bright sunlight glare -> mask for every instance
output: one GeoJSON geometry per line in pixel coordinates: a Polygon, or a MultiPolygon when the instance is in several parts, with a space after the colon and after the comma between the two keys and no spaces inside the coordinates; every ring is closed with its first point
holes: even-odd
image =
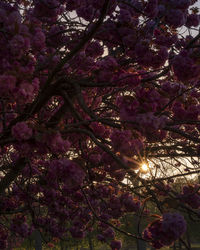
{"type": "Polygon", "coordinates": [[[141,169],[143,172],[147,172],[149,169],[148,165],[144,163],[141,165],[141,169]]]}

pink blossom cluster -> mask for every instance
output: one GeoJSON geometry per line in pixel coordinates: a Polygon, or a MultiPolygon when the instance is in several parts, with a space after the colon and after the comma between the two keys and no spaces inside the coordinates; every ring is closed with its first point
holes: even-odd
{"type": "Polygon", "coordinates": [[[15,139],[19,141],[27,140],[31,138],[32,134],[32,130],[27,124],[23,122],[20,122],[18,123],[14,126],[12,128],[12,134],[15,139]]]}
{"type": "Polygon", "coordinates": [[[7,242],[8,235],[6,231],[2,226],[0,229],[0,249],[6,249],[8,245],[7,242]]]}
{"type": "Polygon", "coordinates": [[[196,209],[200,208],[200,198],[199,185],[192,185],[190,186],[183,186],[182,192],[178,197],[181,201],[187,204],[194,209],[196,209]]]}
{"type": "Polygon", "coordinates": [[[182,51],[179,55],[175,56],[173,60],[173,67],[174,73],[179,81],[185,82],[186,81],[191,80],[195,78],[199,75],[199,65],[195,63],[195,61],[190,54],[186,51],[182,51]]]}
{"type": "Polygon", "coordinates": [[[30,227],[26,222],[26,218],[24,216],[18,215],[12,220],[12,222],[10,228],[11,231],[19,235],[24,238],[28,237],[32,233],[32,229],[30,227]]]}
{"type": "Polygon", "coordinates": [[[49,184],[54,183],[55,183],[55,179],[56,177],[60,179],[63,183],[64,181],[64,187],[67,189],[71,189],[79,187],[82,184],[85,177],[85,174],[82,168],[80,167],[74,162],[67,159],[61,159],[59,160],[54,160],[50,163],[49,170],[47,174],[46,179],[49,184]]]}
{"type": "Polygon", "coordinates": [[[143,235],[144,239],[151,241],[152,246],[157,249],[159,249],[163,247],[164,246],[169,246],[175,241],[181,237],[186,230],[186,223],[183,216],[177,213],[166,213],[159,219],[154,221],[144,230],[143,235]]]}
{"type": "MultiPolygon", "coordinates": [[[[112,0],[107,1],[93,0],[0,0],[0,198],[0,248],[5,250],[9,239],[21,241],[29,237],[33,230],[40,230],[50,241],[55,237],[62,239],[68,237],[80,239],[86,237],[89,232],[98,230],[98,239],[107,244],[114,250],[122,248],[122,242],[116,239],[116,233],[111,223],[120,228],[120,219],[128,213],[149,216],[142,207],[150,201],[162,211],[164,201],[173,191],[173,185],[157,182],[156,177],[150,174],[146,178],[138,169],[145,158],[155,158],[162,163],[155,164],[156,173],[162,173],[166,178],[163,157],[199,156],[199,146],[200,128],[199,124],[200,108],[199,99],[200,57],[199,42],[192,32],[187,36],[181,36],[181,29],[197,29],[200,22],[199,14],[194,6],[196,0],[126,0],[122,1],[112,0]]],[[[144,230],[144,239],[150,242],[156,248],[171,244],[185,232],[186,224],[183,217],[177,213],[165,213],[144,230]]],[[[200,207],[199,186],[181,185],[182,191],[177,197],[185,210],[189,209],[196,216],[200,207]]]]}

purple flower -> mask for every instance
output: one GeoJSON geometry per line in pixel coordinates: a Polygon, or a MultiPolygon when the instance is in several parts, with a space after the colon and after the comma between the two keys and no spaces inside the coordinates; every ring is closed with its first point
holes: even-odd
{"type": "Polygon", "coordinates": [[[19,141],[27,140],[31,138],[32,136],[32,129],[28,127],[28,125],[24,122],[18,122],[17,124],[12,127],[12,133],[13,137],[19,141]]]}
{"type": "Polygon", "coordinates": [[[115,240],[111,241],[111,242],[110,246],[112,250],[117,250],[121,249],[122,245],[122,242],[119,240],[115,240]]]}

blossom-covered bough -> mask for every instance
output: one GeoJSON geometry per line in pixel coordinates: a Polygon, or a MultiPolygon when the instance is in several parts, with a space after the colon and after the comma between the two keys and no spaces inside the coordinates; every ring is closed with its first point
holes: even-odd
{"type": "Polygon", "coordinates": [[[170,245],[180,238],[185,247],[190,249],[182,237],[186,231],[186,223],[183,215],[187,213],[198,222],[200,218],[200,196],[198,183],[188,184],[187,176],[197,176],[200,170],[198,158],[200,153],[200,90],[200,34],[198,28],[200,20],[195,0],[101,0],[1,0],[0,5],[0,169],[0,249],[12,248],[35,230],[39,231],[47,242],[54,238],[66,240],[70,237],[83,238],[94,229],[99,231],[97,238],[114,249],[121,249],[121,242],[115,236],[116,230],[133,238],[147,241],[156,248],[170,245]],[[151,222],[144,230],[135,235],[120,228],[120,219],[127,213],[139,215],[140,219],[144,217],[152,218],[151,222]],[[174,188],[173,180],[182,176],[187,180],[178,190],[174,188]],[[153,218],[147,204],[153,204],[157,212],[157,218],[153,218]],[[142,173],[141,164],[146,164],[148,173],[142,173]]]}

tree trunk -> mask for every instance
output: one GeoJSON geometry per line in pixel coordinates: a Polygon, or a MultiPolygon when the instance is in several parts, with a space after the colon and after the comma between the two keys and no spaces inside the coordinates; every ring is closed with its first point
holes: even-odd
{"type": "Polygon", "coordinates": [[[191,248],[191,244],[189,231],[187,229],[186,236],[187,240],[187,244],[190,250],[191,248]]]}
{"type": "Polygon", "coordinates": [[[88,238],[89,248],[90,250],[94,250],[92,242],[91,236],[92,235],[88,234],[88,238]]]}
{"type": "Polygon", "coordinates": [[[182,244],[180,240],[179,241],[179,250],[183,249],[182,248],[182,244]]]}
{"type": "Polygon", "coordinates": [[[142,240],[137,239],[137,250],[146,250],[146,242],[142,240]]]}
{"type": "Polygon", "coordinates": [[[176,250],[176,241],[173,246],[173,250],[176,250]]]}
{"type": "Polygon", "coordinates": [[[35,243],[35,250],[42,250],[42,238],[40,233],[37,229],[34,233],[35,243]]]}

